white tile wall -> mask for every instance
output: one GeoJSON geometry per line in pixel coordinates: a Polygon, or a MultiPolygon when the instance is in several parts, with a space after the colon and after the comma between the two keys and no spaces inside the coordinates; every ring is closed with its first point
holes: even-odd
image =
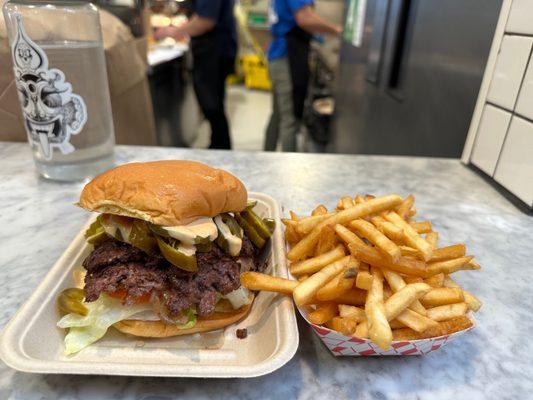
{"type": "Polygon", "coordinates": [[[473,152],[471,158],[471,162],[492,177],[494,173],[496,165],[512,114],[490,105],[485,105],[482,117],[479,125],[473,152]]]}
{"type": "Polygon", "coordinates": [[[497,62],[492,80],[487,97],[487,100],[502,107],[512,111],[514,107],[520,87],[521,82],[525,72],[531,48],[533,42],[533,38],[527,37],[513,36],[505,35],[502,42],[497,62]]]}
{"type": "Polygon", "coordinates": [[[513,116],[509,129],[496,170],[495,177],[496,181],[501,184],[530,206],[533,206],[533,123],[527,121],[521,118],[513,116]]]}
{"type": "MultiPolygon", "coordinates": [[[[533,120],[533,59],[530,59],[519,95],[515,110],[516,113],[533,120]]],[[[531,24],[533,27],[533,14],[532,12],[531,20],[531,24]]],[[[533,4],[533,0],[531,0],[532,6],[533,4]]]]}
{"type": "Polygon", "coordinates": [[[513,0],[511,10],[507,21],[506,30],[508,32],[526,34],[533,34],[533,25],[532,21],[533,17],[533,0],[513,0]]]}

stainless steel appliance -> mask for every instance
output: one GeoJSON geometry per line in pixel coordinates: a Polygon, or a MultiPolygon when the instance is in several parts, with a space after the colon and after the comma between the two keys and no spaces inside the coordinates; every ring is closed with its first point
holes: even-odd
{"type": "Polygon", "coordinates": [[[450,157],[459,157],[465,141],[501,6],[503,0],[367,0],[362,44],[358,48],[344,41],[341,50],[341,60],[336,87],[336,126],[330,146],[331,151],[342,153],[387,154],[450,157]]]}

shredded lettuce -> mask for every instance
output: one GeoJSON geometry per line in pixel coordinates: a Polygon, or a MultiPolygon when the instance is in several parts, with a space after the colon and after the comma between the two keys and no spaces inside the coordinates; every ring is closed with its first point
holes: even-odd
{"type": "Polygon", "coordinates": [[[188,318],[187,322],[183,324],[177,324],[178,328],[181,329],[189,329],[195,326],[197,322],[197,317],[195,308],[191,305],[184,313],[188,318]]]}
{"type": "MultiPolygon", "coordinates": [[[[87,316],[72,313],[64,316],[56,325],[61,328],[70,329],[65,338],[65,353],[67,355],[76,353],[103,337],[107,331],[109,327],[118,322],[129,318],[140,313],[153,310],[150,303],[139,304],[130,306],[124,306],[121,301],[113,298],[102,293],[97,300],[93,302],[83,303],[88,310],[87,316]]],[[[176,323],[180,329],[189,329],[195,326],[197,322],[197,317],[195,308],[191,306],[183,313],[187,318],[187,322],[182,324],[176,323]]]]}
{"type": "Polygon", "coordinates": [[[138,313],[153,309],[149,303],[130,306],[125,306],[118,300],[110,297],[102,293],[97,301],[84,303],[88,310],[88,314],[84,316],[72,313],[64,316],[56,325],[61,328],[70,328],[65,338],[65,354],[69,355],[78,352],[103,337],[109,328],[115,323],[128,318],[138,313]]]}

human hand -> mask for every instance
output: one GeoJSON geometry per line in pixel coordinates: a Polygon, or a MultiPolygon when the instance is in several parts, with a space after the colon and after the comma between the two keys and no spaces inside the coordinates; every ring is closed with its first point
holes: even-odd
{"type": "Polygon", "coordinates": [[[187,35],[178,27],[172,25],[170,26],[162,27],[157,29],[154,34],[154,38],[157,40],[161,40],[167,37],[171,37],[175,39],[177,41],[181,41],[185,39],[186,39],[187,35]]]}

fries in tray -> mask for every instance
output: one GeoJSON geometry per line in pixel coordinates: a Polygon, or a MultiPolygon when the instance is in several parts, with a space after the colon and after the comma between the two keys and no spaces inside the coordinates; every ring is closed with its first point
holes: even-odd
{"type": "Polygon", "coordinates": [[[464,289],[449,275],[462,270],[475,270],[481,268],[467,252],[463,243],[441,246],[435,227],[430,221],[416,218],[415,198],[412,194],[404,199],[395,194],[381,197],[355,195],[341,197],[334,210],[329,210],[323,205],[317,206],[310,215],[300,217],[291,211],[291,218],[282,220],[286,228],[285,234],[289,249],[287,256],[290,262],[290,271],[295,280],[282,279],[259,273],[249,272],[242,275],[242,285],[250,289],[273,291],[292,296],[299,309],[334,353],[364,343],[364,352],[351,348],[356,355],[392,354],[422,354],[436,349],[448,340],[449,336],[473,328],[473,320],[467,313],[478,311],[483,303],[472,294],[464,289]]]}

